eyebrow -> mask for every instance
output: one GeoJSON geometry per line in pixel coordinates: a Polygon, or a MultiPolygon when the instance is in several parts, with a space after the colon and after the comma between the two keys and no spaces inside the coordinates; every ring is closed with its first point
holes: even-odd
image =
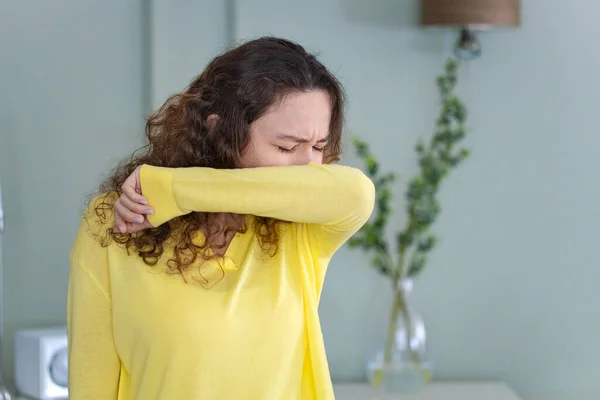
{"type": "MultiPolygon", "coordinates": [[[[300,143],[308,143],[309,141],[307,139],[292,135],[285,134],[281,134],[277,136],[278,138],[279,139],[292,141],[300,143]]],[[[329,138],[329,136],[319,139],[317,143],[323,143],[328,142],[329,138]]]]}

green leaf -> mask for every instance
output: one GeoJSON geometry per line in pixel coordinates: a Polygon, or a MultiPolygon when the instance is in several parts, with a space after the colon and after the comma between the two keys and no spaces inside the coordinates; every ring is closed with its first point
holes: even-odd
{"type": "Polygon", "coordinates": [[[359,157],[360,158],[364,160],[368,155],[369,151],[369,148],[367,144],[363,141],[356,137],[353,139],[353,143],[356,153],[359,157]]]}
{"type": "Polygon", "coordinates": [[[445,143],[451,140],[453,135],[453,131],[448,126],[444,125],[444,126],[440,127],[435,135],[434,134],[433,141],[435,143],[445,143]]]}
{"type": "Polygon", "coordinates": [[[439,158],[430,157],[423,165],[423,171],[425,179],[431,184],[435,186],[443,178],[447,175],[449,171],[447,162],[446,164],[443,159],[439,158]]]}
{"type": "Polygon", "coordinates": [[[389,275],[391,271],[391,267],[388,262],[388,259],[384,253],[376,253],[371,259],[371,261],[373,265],[378,271],[384,275],[389,275]]]}
{"type": "Polygon", "coordinates": [[[454,117],[461,123],[465,121],[467,116],[467,112],[466,108],[460,100],[456,97],[455,97],[451,100],[452,102],[454,117]]]}
{"type": "Polygon", "coordinates": [[[425,150],[424,145],[420,139],[415,146],[415,151],[420,154],[422,154],[425,150]]]}
{"type": "Polygon", "coordinates": [[[387,255],[388,250],[388,246],[386,241],[385,240],[380,238],[381,239],[377,241],[376,246],[375,246],[378,251],[382,253],[386,253],[387,255]]]}
{"type": "Polygon", "coordinates": [[[385,187],[384,187],[380,190],[379,197],[380,201],[387,203],[392,197],[392,195],[391,188],[387,186],[385,187]]]}
{"type": "Polygon", "coordinates": [[[446,61],[445,68],[447,74],[455,74],[458,68],[458,64],[459,64],[457,59],[453,57],[451,57],[446,61]]]}
{"type": "Polygon", "coordinates": [[[437,242],[437,238],[433,235],[428,236],[420,239],[418,244],[417,246],[417,250],[421,252],[426,253],[432,250],[435,246],[437,242]]]}
{"type": "Polygon", "coordinates": [[[436,200],[431,196],[422,198],[419,202],[415,203],[414,207],[412,211],[412,215],[415,220],[417,224],[421,229],[429,225],[434,221],[438,214],[440,210],[439,206],[436,200]]]}
{"type": "Polygon", "coordinates": [[[453,133],[452,138],[455,143],[463,139],[466,135],[466,128],[461,124],[453,133]]]}
{"type": "Polygon", "coordinates": [[[378,179],[375,183],[376,186],[383,187],[392,183],[395,179],[396,178],[394,173],[386,173],[378,179]]]}
{"type": "Polygon", "coordinates": [[[368,232],[367,232],[365,240],[367,245],[369,246],[373,246],[377,243],[378,239],[378,238],[375,232],[371,231],[370,231],[368,232]]]}
{"type": "Polygon", "coordinates": [[[423,269],[426,263],[426,257],[424,253],[420,252],[414,252],[413,256],[409,265],[408,271],[407,273],[408,277],[413,277],[419,274],[423,269]]]}
{"type": "Polygon", "coordinates": [[[355,234],[354,236],[349,239],[347,243],[350,248],[355,248],[361,246],[363,241],[361,237],[358,236],[358,234],[355,234]]]}
{"type": "Polygon", "coordinates": [[[397,244],[399,249],[402,248],[409,247],[413,242],[414,238],[414,234],[412,230],[409,230],[405,232],[401,232],[397,234],[397,244]]]}
{"type": "Polygon", "coordinates": [[[377,162],[372,155],[369,155],[364,159],[367,170],[367,174],[370,176],[374,176],[378,171],[379,167],[377,162]]]}
{"type": "Polygon", "coordinates": [[[408,202],[417,200],[421,197],[424,192],[425,188],[425,180],[420,176],[416,176],[409,182],[409,186],[406,195],[408,202]]]}

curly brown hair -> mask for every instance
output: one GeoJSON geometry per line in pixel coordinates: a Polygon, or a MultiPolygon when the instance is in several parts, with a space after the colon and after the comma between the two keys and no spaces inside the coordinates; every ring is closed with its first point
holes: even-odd
{"type": "MultiPolygon", "coordinates": [[[[107,211],[112,211],[116,200],[121,193],[121,186],[134,169],[143,164],[172,168],[189,167],[206,167],[223,169],[240,168],[240,160],[249,143],[251,124],[287,94],[315,90],[324,90],[329,94],[332,105],[329,140],[324,150],[324,163],[331,163],[339,160],[344,112],[344,94],[341,84],[315,57],[298,44],[281,38],[263,37],[242,44],[223,53],[212,60],[201,74],[192,81],[184,92],[171,96],[147,121],[145,132],[148,139],[148,144],[120,163],[100,188],[100,192],[105,194],[95,206],[95,215],[106,223],[107,211]],[[216,123],[206,121],[210,115],[219,115],[216,123]]],[[[227,221],[229,215],[201,212],[193,212],[172,220],[158,227],[132,234],[114,233],[111,227],[106,229],[107,237],[101,242],[105,246],[112,240],[135,252],[149,265],[155,265],[164,253],[167,242],[173,247],[173,257],[166,264],[171,272],[181,272],[195,262],[199,254],[204,260],[215,256],[215,250],[225,248],[226,242],[214,240],[233,232],[247,232],[246,225],[234,229],[227,221]],[[204,242],[198,246],[193,240],[200,230],[204,236],[204,242]]],[[[263,250],[272,256],[276,253],[279,236],[278,226],[282,221],[257,216],[252,227],[263,250]]]]}

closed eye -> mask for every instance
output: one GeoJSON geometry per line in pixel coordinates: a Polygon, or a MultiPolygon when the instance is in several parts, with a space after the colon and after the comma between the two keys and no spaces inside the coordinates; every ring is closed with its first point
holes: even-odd
{"type": "MultiPolygon", "coordinates": [[[[280,146],[277,146],[277,147],[280,152],[287,153],[294,153],[298,147],[298,145],[295,146],[291,148],[288,148],[280,146]]],[[[313,146],[313,149],[316,151],[320,152],[324,152],[324,147],[313,146]]]]}
{"type": "Polygon", "coordinates": [[[279,146],[277,146],[279,151],[283,152],[284,153],[292,153],[296,150],[297,146],[295,146],[291,148],[287,148],[279,146]]]}

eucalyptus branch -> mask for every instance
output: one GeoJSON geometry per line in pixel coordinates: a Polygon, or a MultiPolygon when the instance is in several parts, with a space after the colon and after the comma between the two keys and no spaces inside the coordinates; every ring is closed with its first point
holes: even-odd
{"type": "MultiPolygon", "coordinates": [[[[467,110],[463,103],[454,93],[457,80],[458,60],[452,57],[446,62],[444,72],[436,79],[440,98],[440,114],[436,120],[434,132],[427,145],[421,139],[415,146],[418,158],[418,172],[408,183],[405,193],[407,219],[405,227],[396,234],[396,243],[397,257],[395,262],[385,233],[391,213],[392,190],[391,186],[395,179],[395,173],[381,173],[378,161],[365,142],[355,137],[353,143],[357,154],[363,161],[366,173],[374,182],[376,193],[376,202],[373,217],[348,241],[349,247],[362,249],[365,253],[371,256],[372,265],[381,273],[390,279],[393,289],[393,301],[384,354],[384,366],[390,366],[398,318],[401,313],[406,327],[406,343],[409,343],[412,336],[411,319],[400,283],[406,277],[414,277],[422,272],[426,264],[428,254],[436,247],[437,239],[429,230],[439,214],[441,209],[437,196],[440,185],[444,178],[468,156],[468,150],[464,148],[454,149],[466,135],[465,123],[467,115],[467,110]]],[[[419,354],[411,348],[410,351],[413,362],[420,364],[419,354]]],[[[380,384],[383,372],[376,379],[376,385],[380,384]]]]}
{"type": "Polygon", "coordinates": [[[397,257],[395,262],[385,233],[391,213],[392,190],[391,185],[396,180],[393,172],[382,173],[378,161],[365,142],[355,137],[353,143],[358,157],[362,159],[366,173],[374,182],[377,198],[373,218],[362,227],[349,241],[349,247],[360,248],[371,256],[373,266],[396,283],[405,277],[414,277],[422,272],[426,264],[427,256],[435,247],[438,239],[428,231],[439,214],[441,207],[436,197],[442,180],[469,155],[468,150],[464,148],[455,151],[456,146],[466,135],[465,122],[468,113],[463,103],[454,93],[457,80],[458,61],[452,57],[445,63],[445,72],[436,79],[440,98],[440,113],[436,120],[434,132],[427,144],[420,139],[414,148],[417,153],[419,169],[417,174],[409,181],[405,194],[407,221],[405,228],[396,234],[397,257]],[[410,260],[407,260],[407,253],[411,253],[410,260]]]}

